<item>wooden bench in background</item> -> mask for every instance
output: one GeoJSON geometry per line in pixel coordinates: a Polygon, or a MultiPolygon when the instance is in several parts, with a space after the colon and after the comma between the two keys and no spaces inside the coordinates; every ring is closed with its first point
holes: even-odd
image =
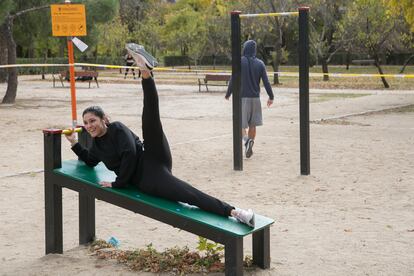
{"type": "MultiPolygon", "coordinates": [[[[92,79],[93,81],[94,79],[98,88],[99,88],[98,80],[97,80],[99,73],[96,71],[75,71],[75,80],[80,81],[88,81],[89,83],[89,87],[90,89],[92,79]]],[[[64,87],[64,85],[63,81],[69,79],[69,71],[62,71],[58,72],[57,76],[61,83],[62,87],[64,87]]],[[[55,87],[55,84],[56,78],[55,74],[52,74],[53,80],[53,87],[55,87]]]]}
{"type": "Polygon", "coordinates": [[[375,60],[373,59],[363,59],[359,60],[352,60],[351,63],[357,65],[371,65],[375,64],[375,60]]]}
{"type": "MultiPolygon", "coordinates": [[[[256,227],[252,228],[238,222],[231,218],[224,217],[201,210],[195,207],[189,207],[179,203],[148,195],[133,187],[120,189],[114,188],[103,188],[98,183],[103,180],[112,181],[115,177],[114,173],[110,171],[101,163],[93,168],[87,166],[84,162],[77,160],[61,161],[61,130],[48,129],[43,131],[44,135],[45,188],[45,237],[46,254],[53,253],[63,253],[62,208],[62,188],[67,188],[79,192],[79,244],[87,244],[95,238],[95,198],[178,228],[222,244],[225,248],[225,275],[243,276],[243,238],[252,234],[252,243],[253,263],[261,268],[265,269],[270,267],[270,226],[274,223],[272,219],[256,214],[256,227]]],[[[85,146],[91,143],[90,137],[84,129],[79,135],[79,142],[85,146]]]]}
{"type": "Polygon", "coordinates": [[[231,75],[223,74],[206,74],[204,78],[199,78],[198,80],[199,88],[199,92],[201,92],[201,86],[204,85],[205,85],[207,92],[209,91],[208,89],[208,85],[213,86],[228,86],[229,80],[230,82],[231,75]]]}

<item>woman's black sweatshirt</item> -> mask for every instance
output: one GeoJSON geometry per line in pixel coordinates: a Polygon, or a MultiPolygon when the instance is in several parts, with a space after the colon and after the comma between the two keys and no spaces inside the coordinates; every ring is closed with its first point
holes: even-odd
{"type": "Polygon", "coordinates": [[[107,131],[102,137],[96,137],[92,139],[92,146],[87,150],[78,143],[75,144],[72,148],[75,154],[90,167],[95,167],[101,160],[108,169],[114,171],[117,176],[114,182],[112,182],[112,187],[125,187],[128,185],[133,184],[137,185],[140,179],[134,179],[138,177],[139,163],[143,153],[143,145],[138,136],[133,133],[130,129],[120,122],[113,122],[108,125],[107,131]]]}

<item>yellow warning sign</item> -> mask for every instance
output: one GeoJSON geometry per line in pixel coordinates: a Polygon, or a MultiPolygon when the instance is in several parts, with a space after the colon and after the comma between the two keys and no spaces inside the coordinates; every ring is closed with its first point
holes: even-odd
{"type": "Polygon", "coordinates": [[[87,36],[86,25],[86,20],[85,5],[81,4],[51,4],[52,32],[52,36],[87,36]]]}

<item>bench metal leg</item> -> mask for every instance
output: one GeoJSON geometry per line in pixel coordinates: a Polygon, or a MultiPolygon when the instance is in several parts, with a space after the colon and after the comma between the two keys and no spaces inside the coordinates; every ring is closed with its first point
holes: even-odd
{"type": "Polygon", "coordinates": [[[60,186],[51,184],[49,178],[46,182],[45,189],[45,244],[46,254],[53,253],[63,253],[63,242],[62,219],[62,189],[60,186]]]}
{"type": "Polygon", "coordinates": [[[99,87],[99,86],[97,78],[95,76],[95,81],[97,85],[98,89],[99,87]]]}
{"type": "Polygon", "coordinates": [[[62,187],[56,185],[52,170],[61,167],[61,133],[55,133],[53,130],[49,131],[44,130],[44,185],[45,217],[45,248],[46,254],[53,253],[63,253],[63,242],[62,219],[62,187]]]}
{"type": "Polygon", "coordinates": [[[236,276],[243,275],[243,239],[244,238],[240,237],[238,238],[234,238],[229,240],[225,245],[225,275],[228,276],[236,276]]]}
{"type": "Polygon", "coordinates": [[[270,267],[270,229],[271,228],[267,227],[257,232],[253,233],[253,264],[254,264],[262,268],[262,269],[266,269],[270,267]]]}
{"type": "Polygon", "coordinates": [[[86,244],[94,240],[95,234],[95,201],[94,197],[89,196],[79,192],[79,244],[86,244]]]}

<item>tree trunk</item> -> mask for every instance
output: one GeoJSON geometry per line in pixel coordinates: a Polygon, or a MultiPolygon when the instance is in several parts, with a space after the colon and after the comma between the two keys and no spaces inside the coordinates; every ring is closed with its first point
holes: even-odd
{"type": "MultiPolygon", "coordinates": [[[[276,30],[278,34],[277,37],[275,47],[276,53],[275,57],[273,61],[273,68],[274,72],[279,72],[280,62],[281,64],[282,50],[282,31],[280,23],[278,19],[276,18],[275,17],[276,23],[276,30]]],[[[273,84],[279,85],[280,84],[279,75],[278,73],[274,73],[273,80],[273,84]]]]}
{"type": "Polygon", "coordinates": [[[322,57],[321,59],[321,63],[323,75],[323,81],[329,81],[329,76],[328,65],[327,61],[325,57],[322,57]]]}
{"type": "Polygon", "coordinates": [[[349,51],[347,51],[346,54],[346,70],[349,70],[349,66],[351,61],[351,56],[349,51]]]}
{"type": "MultiPolygon", "coordinates": [[[[13,38],[12,29],[13,22],[11,16],[7,16],[1,28],[1,31],[6,39],[7,44],[8,60],[8,64],[16,64],[16,46],[15,42],[13,38]]],[[[14,103],[16,98],[18,81],[17,76],[17,67],[13,67],[8,69],[8,83],[6,93],[2,101],[3,104],[9,104],[14,103]]]]}
{"type": "MultiPolygon", "coordinates": [[[[375,66],[377,67],[379,74],[383,75],[383,72],[379,62],[379,59],[377,55],[376,54],[374,58],[375,60],[375,66]]],[[[385,78],[385,77],[382,76],[381,79],[385,88],[389,88],[390,87],[388,83],[385,78]]]]}
{"type": "Polygon", "coordinates": [[[414,58],[414,55],[411,55],[404,63],[404,64],[399,73],[402,74],[403,74],[406,67],[411,60],[412,59],[414,58]]]}
{"type": "MultiPolygon", "coordinates": [[[[0,30],[1,36],[5,39],[7,46],[7,60],[8,64],[16,64],[17,57],[16,56],[16,44],[13,37],[13,20],[17,17],[32,11],[48,8],[51,5],[42,5],[44,6],[34,7],[20,11],[13,15],[7,14],[4,19],[4,23],[0,26],[0,30]]],[[[2,101],[3,105],[4,104],[14,103],[16,98],[18,81],[17,74],[17,67],[8,68],[8,77],[7,84],[8,82],[6,93],[2,101]]]]}
{"type": "MultiPolygon", "coordinates": [[[[7,48],[6,39],[3,33],[3,25],[0,26],[0,65],[4,65],[7,64],[7,48]]],[[[0,83],[3,83],[7,81],[7,69],[0,69],[0,83]]]]}

